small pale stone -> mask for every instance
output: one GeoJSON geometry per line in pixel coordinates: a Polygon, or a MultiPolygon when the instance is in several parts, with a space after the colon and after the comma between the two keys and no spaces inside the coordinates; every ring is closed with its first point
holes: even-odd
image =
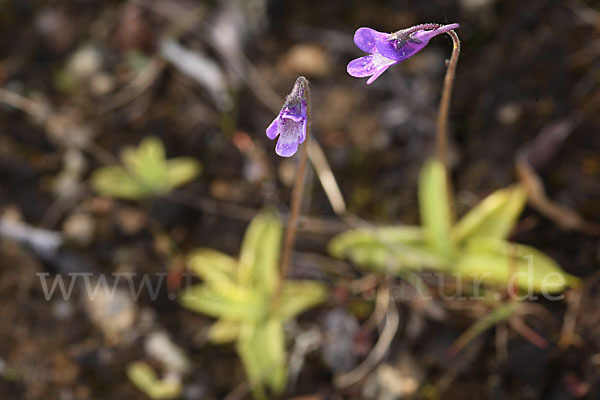
{"type": "Polygon", "coordinates": [[[61,299],[53,302],[52,307],[53,315],[59,320],[65,320],[71,317],[73,313],[73,307],[71,303],[67,301],[61,299]]]}
{"type": "Polygon", "coordinates": [[[500,106],[496,113],[498,121],[507,126],[513,125],[518,119],[522,113],[522,108],[519,104],[512,102],[500,106]]]}
{"type": "Polygon", "coordinates": [[[294,46],[287,52],[282,61],[282,68],[288,75],[305,75],[309,76],[320,77],[328,74],[331,69],[331,65],[326,52],[322,46],[315,44],[299,44],[294,46]]]}
{"type": "Polygon", "coordinates": [[[66,237],[70,240],[81,245],[86,245],[92,242],[94,238],[96,227],[95,219],[88,214],[82,213],[76,213],[68,216],[63,225],[63,231],[66,237]]]}
{"type": "MultiPolygon", "coordinates": [[[[109,341],[118,343],[133,327],[137,314],[137,307],[132,299],[132,295],[128,291],[117,288],[113,295],[104,291],[101,285],[94,297],[91,293],[85,293],[84,298],[89,315],[92,322],[101,329],[105,336],[109,341]]],[[[90,285],[93,290],[96,286],[97,281],[92,280],[90,285]]],[[[108,282],[109,288],[112,288],[112,282],[108,282]]]]}
{"type": "Polygon", "coordinates": [[[391,400],[409,398],[415,394],[422,382],[424,375],[421,367],[417,364],[413,358],[405,353],[395,365],[385,363],[380,365],[369,377],[364,385],[363,394],[364,398],[376,400],[391,400]]]}
{"type": "Polygon", "coordinates": [[[146,225],[147,220],[146,215],[142,212],[136,209],[127,207],[128,208],[119,208],[117,215],[117,223],[120,229],[125,233],[129,235],[134,235],[141,231],[146,225]]]}
{"type": "Polygon", "coordinates": [[[100,69],[102,62],[102,57],[98,49],[93,46],[87,45],[77,50],[70,59],[67,67],[68,71],[77,78],[83,78],[88,77],[100,69]]]}
{"type": "Polygon", "coordinates": [[[161,361],[168,370],[182,374],[186,373],[190,367],[190,363],[182,349],[175,345],[169,336],[164,332],[158,331],[148,335],[145,342],[145,349],[148,355],[157,360],[161,361]]]}
{"type": "Polygon", "coordinates": [[[295,176],[297,169],[297,163],[293,160],[283,160],[280,164],[278,170],[279,179],[287,186],[292,186],[294,181],[295,176]]]}
{"type": "Polygon", "coordinates": [[[105,95],[114,90],[116,83],[113,77],[109,74],[105,72],[98,72],[93,75],[90,80],[89,84],[91,93],[96,96],[101,96],[105,95]]]}

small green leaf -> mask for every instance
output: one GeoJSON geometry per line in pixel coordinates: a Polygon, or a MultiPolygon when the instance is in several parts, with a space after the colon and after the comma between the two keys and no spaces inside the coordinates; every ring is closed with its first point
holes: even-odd
{"type": "Polygon", "coordinates": [[[494,308],[491,312],[479,319],[464,332],[459,337],[452,346],[452,353],[455,353],[461,350],[470,342],[493,326],[510,318],[515,312],[520,304],[517,302],[508,302],[510,303],[501,304],[494,308]]]}
{"type": "Polygon", "coordinates": [[[262,212],[255,217],[251,222],[245,234],[240,255],[239,276],[239,282],[243,285],[249,285],[256,288],[265,295],[271,295],[276,288],[279,277],[278,269],[280,248],[281,247],[282,225],[280,220],[274,213],[268,212],[262,212]]]}
{"type": "Polygon", "coordinates": [[[137,183],[122,167],[116,166],[108,166],[97,169],[92,175],[91,180],[91,185],[95,191],[104,196],[120,198],[130,200],[138,200],[147,196],[148,191],[137,183]]]}
{"type": "Polygon", "coordinates": [[[92,175],[91,183],[95,190],[103,195],[132,200],[137,200],[147,197],[164,194],[196,177],[200,172],[200,164],[191,158],[185,157],[176,158],[168,161],[165,158],[165,152],[163,144],[158,138],[148,137],[141,142],[138,148],[128,147],[123,148],[121,152],[121,161],[124,166],[112,166],[100,168],[92,175]]]}
{"type": "Polygon", "coordinates": [[[219,320],[212,325],[209,332],[209,338],[211,342],[218,344],[223,344],[232,342],[238,339],[241,329],[241,323],[235,321],[227,320],[219,320]]]}
{"type": "Polygon", "coordinates": [[[281,296],[278,300],[279,302],[274,312],[276,316],[285,321],[293,318],[304,311],[313,307],[318,304],[322,303],[327,298],[327,289],[320,283],[312,281],[289,281],[284,284],[281,292],[281,296]]]}
{"type": "Polygon", "coordinates": [[[553,294],[562,292],[569,286],[576,283],[579,279],[564,272],[557,263],[545,254],[530,246],[516,244],[493,238],[476,238],[470,240],[461,256],[457,260],[454,271],[458,274],[466,275],[470,279],[492,285],[499,286],[503,289],[509,289],[516,284],[520,290],[530,293],[544,293],[553,294]]]}
{"type": "Polygon", "coordinates": [[[125,60],[128,66],[128,67],[132,68],[135,72],[140,73],[144,70],[151,61],[149,57],[140,50],[135,49],[128,51],[125,55],[125,60]]]}
{"type": "Polygon", "coordinates": [[[419,208],[425,234],[426,240],[430,248],[447,258],[453,254],[453,244],[451,238],[451,229],[452,221],[446,170],[441,162],[437,160],[431,160],[425,164],[421,172],[419,180],[419,208]]]}
{"type": "Polygon", "coordinates": [[[167,187],[167,178],[165,152],[162,142],[157,137],[148,137],[143,139],[138,148],[127,147],[122,150],[121,155],[121,159],[126,169],[139,181],[140,185],[144,186],[151,192],[155,191],[160,192],[166,191],[167,187]]]}
{"type": "Polygon", "coordinates": [[[165,400],[178,398],[181,394],[182,390],[182,386],[180,382],[158,378],[154,370],[147,364],[143,362],[135,362],[128,365],[126,373],[129,379],[142,391],[151,398],[155,400],[165,400]]]}
{"type": "Polygon", "coordinates": [[[275,394],[281,394],[285,388],[287,377],[287,372],[285,354],[285,341],[282,321],[274,318],[272,318],[255,325],[245,325],[242,329],[238,342],[237,349],[244,364],[249,381],[254,388],[260,387],[268,385],[275,394]]]}
{"type": "Polygon", "coordinates": [[[264,318],[267,308],[264,299],[256,293],[244,288],[238,287],[232,290],[224,292],[217,292],[213,289],[202,285],[198,285],[186,288],[180,299],[182,305],[194,311],[200,312],[214,317],[219,318],[237,321],[253,322],[264,318]]]}
{"type": "Polygon", "coordinates": [[[500,239],[505,239],[516,224],[521,213],[525,205],[527,197],[523,188],[519,185],[514,185],[507,188],[495,191],[484,199],[464,216],[460,220],[453,229],[452,234],[455,243],[461,243],[469,239],[476,237],[492,237],[500,239]]]}
{"type": "Polygon", "coordinates": [[[168,187],[172,189],[180,186],[196,178],[201,173],[201,164],[191,157],[179,157],[167,161],[166,168],[167,177],[166,179],[168,187]]]}

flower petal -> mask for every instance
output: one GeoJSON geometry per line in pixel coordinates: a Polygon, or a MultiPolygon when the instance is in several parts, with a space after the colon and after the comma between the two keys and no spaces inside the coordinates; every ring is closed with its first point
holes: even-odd
{"type": "Polygon", "coordinates": [[[429,38],[427,37],[419,37],[412,41],[406,41],[402,44],[397,40],[391,40],[377,41],[376,44],[377,50],[385,57],[401,62],[411,57],[424,48],[428,44],[429,38]]]}
{"type": "Polygon", "coordinates": [[[284,157],[290,157],[295,154],[300,143],[306,139],[306,118],[299,122],[286,118],[281,118],[278,125],[280,135],[275,150],[278,155],[284,157]]]}
{"type": "Polygon", "coordinates": [[[277,136],[279,134],[278,127],[278,122],[279,116],[277,116],[267,128],[266,130],[266,134],[269,139],[274,140],[277,136]]]}
{"type": "Polygon", "coordinates": [[[373,69],[372,55],[364,56],[357,59],[352,60],[347,66],[347,70],[348,74],[354,77],[364,77],[372,75],[373,69]]]}
{"type": "Polygon", "coordinates": [[[282,157],[290,157],[294,155],[297,151],[299,144],[298,136],[292,135],[284,135],[282,134],[279,138],[277,142],[275,150],[278,155],[282,157]]]}
{"type": "Polygon", "coordinates": [[[277,143],[275,150],[278,155],[282,157],[290,157],[294,155],[297,151],[299,144],[297,140],[290,138],[286,138],[280,137],[277,143]]]}
{"type": "Polygon", "coordinates": [[[357,29],[354,35],[354,44],[362,50],[368,53],[373,53],[376,51],[376,47],[375,43],[376,39],[383,40],[390,35],[386,33],[379,32],[370,28],[362,27],[357,29]]]}
{"type": "Polygon", "coordinates": [[[380,69],[389,67],[398,61],[386,58],[377,53],[376,53],[350,61],[347,67],[347,71],[351,76],[358,77],[363,77],[370,76],[379,72],[380,69]]]}

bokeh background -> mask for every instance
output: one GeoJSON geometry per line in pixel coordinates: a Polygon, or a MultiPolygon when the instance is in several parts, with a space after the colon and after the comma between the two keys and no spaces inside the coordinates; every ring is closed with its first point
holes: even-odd
{"type": "MultiPolygon", "coordinates": [[[[447,36],[436,37],[418,56],[391,68],[370,86],[346,73],[346,64],[363,53],[352,43],[353,32],[362,25],[389,32],[423,22],[459,23],[462,48],[450,113],[450,157],[459,213],[490,192],[516,181],[514,166],[517,153],[553,122],[567,123],[569,134],[539,171],[549,196],[592,222],[600,223],[600,4],[595,1],[444,0],[366,1],[192,0],[70,1],[0,0],[0,219],[58,233],[67,243],[52,255],[31,247],[31,242],[3,229],[0,244],[0,395],[3,399],[146,399],[127,378],[124,368],[133,361],[150,359],[148,337],[160,330],[181,348],[193,366],[184,383],[183,399],[244,398],[244,373],[233,347],[207,345],[205,334],[211,319],[184,309],[169,297],[180,284],[172,274],[156,301],[143,297],[105,313],[108,304],[45,299],[37,272],[51,274],[82,271],[156,273],[170,272],[184,261],[182,255],[195,247],[211,247],[235,256],[250,216],[265,205],[287,211],[296,164],[294,159],[278,159],[264,133],[298,74],[311,80],[314,138],[320,143],[352,214],[376,223],[418,223],[416,184],[419,168],[434,151],[436,111],[451,41],[447,36]],[[203,164],[201,176],[183,189],[176,200],[160,198],[139,203],[112,200],[95,195],[87,182],[92,170],[114,161],[122,147],[152,135],[164,141],[169,157],[192,156],[203,164]]],[[[549,342],[542,348],[511,331],[505,344],[498,346],[499,331],[484,332],[456,356],[447,349],[480,314],[465,305],[440,305],[440,313],[427,314],[413,301],[400,304],[400,328],[384,362],[364,381],[343,390],[332,385],[334,375],[357,365],[373,349],[378,332],[360,330],[371,312],[370,277],[347,263],[327,258],[326,243],[340,225],[316,176],[312,172],[303,211],[322,220],[324,225],[303,230],[299,235],[291,275],[322,280],[331,287],[331,299],[289,328],[293,346],[310,331],[321,335],[304,357],[303,369],[292,379],[286,396],[313,399],[371,398],[600,399],[600,294],[597,289],[600,246],[597,236],[562,229],[529,207],[514,238],[549,253],[568,272],[585,279],[576,301],[540,302],[548,316],[532,325],[549,342]],[[567,345],[558,345],[566,314],[573,320],[575,340],[567,345]]]]}

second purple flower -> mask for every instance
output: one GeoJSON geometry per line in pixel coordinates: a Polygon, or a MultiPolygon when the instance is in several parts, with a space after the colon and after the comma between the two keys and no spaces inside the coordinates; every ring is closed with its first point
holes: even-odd
{"type": "Polygon", "coordinates": [[[267,137],[272,140],[279,136],[275,150],[278,155],[284,157],[290,157],[295,154],[300,144],[305,141],[306,135],[308,115],[309,91],[307,79],[301,76],[297,79],[291,92],[287,97],[279,114],[267,128],[266,133],[267,137]]]}
{"type": "Polygon", "coordinates": [[[370,54],[351,61],[347,67],[347,72],[353,77],[370,77],[366,84],[370,84],[391,66],[409,58],[424,48],[432,38],[438,35],[458,28],[459,24],[454,23],[449,25],[427,24],[419,25],[390,34],[376,31],[370,28],[360,28],[355,32],[354,39],[355,44],[362,50],[370,54]]]}

